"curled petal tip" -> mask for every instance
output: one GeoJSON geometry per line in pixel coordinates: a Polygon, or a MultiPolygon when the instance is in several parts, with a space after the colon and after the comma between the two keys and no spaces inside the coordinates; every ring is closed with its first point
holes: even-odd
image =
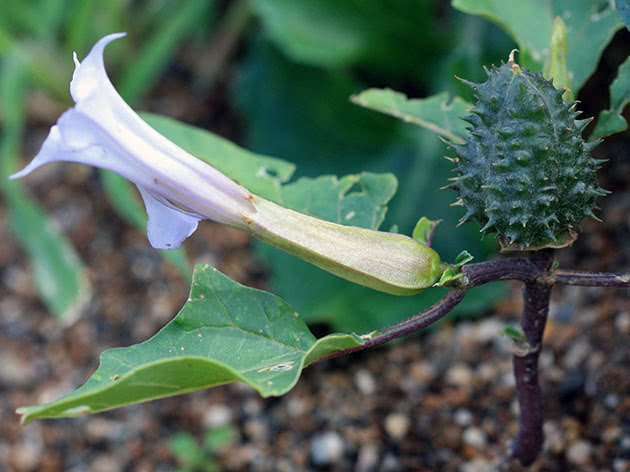
{"type": "Polygon", "coordinates": [[[127,36],[125,32],[110,34],[100,39],[92,48],[85,58],[80,62],[75,52],[73,58],[75,65],[75,69],[72,80],[70,84],[70,92],[75,103],[86,99],[96,91],[104,86],[113,88],[109,82],[105,69],[103,58],[103,53],[106,46],[111,42],[122,37],[127,36]]]}

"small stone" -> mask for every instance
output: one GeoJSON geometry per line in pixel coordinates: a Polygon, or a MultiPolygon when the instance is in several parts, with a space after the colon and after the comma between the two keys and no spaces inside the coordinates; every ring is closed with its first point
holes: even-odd
{"type": "Polygon", "coordinates": [[[463,434],[463,439],[465,443],[475,448],[482,448],[486,443],[486,436],[485,432],[481,429],[477,427],[468,427],[463,434]]]}
{"type": "Polygon", "coordinates": [[[491,470],[489,462],[486,460],[477,458],[471,461],[464,463],[461,468],[461,472],[485,472],[491,470]]]}
{"type": "Polygon", "coordinates": [[[355,383],[360,392],[365,395],[369,395],[373,394],[376,390],[376,383],[373,376],[369,371],[365,369],[360,369],[355,375],[355,383]]]}
{"type": "Polygon", "coordinates": [[[388,434],[393,438],[397,440],[401,440],[407,433],[409,429],[410,424],[409,420],[407,416],[401,413],[390,413],[385,419],[384,427],[388,434]]]}
{"type": "Polygon", "coordinates": [[[459,408],[454,414],[454,421],[459,425],[465,427],[471,424],[473,420],[473,416],[471,412],[467,409],[463,408],[459,408]]]}
{"type": "Polygon", "coordinates": [[[426,361],[417,361],[410,365],[409,375],[417,382],[422,385],[427,385],[432,381],[435,376],[435,367],[430,363],[426,361]]]}
{"type": "Polygon", "coordinates": [[[578,368],[580,365],[589,354],[593,350],[586,339],[580,339],[574,342],[566,353],[564,359],[564,363],[567,368],[578,368]]]}
{"type": "Polygon", "coordinates": [[[261,441],[268,437],[268,430],[266,424],[262,420],[258,419],[252,419],[247,421],[244,425],[244,430],[247,435],[256,441],[261,441]]]}
{"type": "Polygon", "coordinates": [[[630,333],[630,312],[620,312],[615,319],[615,326],[618,331],[626,334],[630,333]]]}
{"type": "Polygon", "coordinates": [[[366,444],[359,450],[356,468],[356,472],[368,472],[375,471],[378,465],[379,455],[377,446],[373,444],[366,444]]]}
{"type": "Polygon", "coordinates": [[[216,405],[209,408],[205,414],[203,418],[203,424],[206,429],[211,429],[217,427],[228,425],[232,422],[232,413],[231,409],[224,405],[216,405]]]}
{"type": "Polygon", "coordinates": [[[567,459],[570,463],[581,466],[586,464],[590,461],[590,457],[592,453],[592,445],[588,442],[584,440],[578,440],[573,442],[572,442],[567,451],[567,459]]]}
{"type": "Polygon", "coordinates": [[[602,433],[602,440],[606,443],[610,444],[615,442],[621,436],[622,432],[620,427],[615,425],[615,426],[610,425],[605,427],[602,433]]]}
{"type": "Polygon", "coordinates": [[[446,379],[449,384],[454,385],[460,387],[467,387],[471,386],[473,379],[473,373],[470,367],[462,363],[458,363],[448,370],[446,375],[446,379]]]}
{"type": "Polygon", "coordinates": [[[620,448],[627,451],[630,450],[630,436],[626,435],[622,437],[620,441],[620,448]]]}
{"type": "Polygon", "coordinates": [[[616,409],[620,402],[620,399],[618,394],[614,393],[609,393],[611,394],[607,394],[604,398],[604,405],[610,409],[612,410],[616,409]]]}
{"type": "Polygon", "coordinates": [[[504,324],[497,319],[493,318],[489,318],[478,323],[474,332],[476,336],[478,342],[483,343],[487,343],[499,337],[504,328],[504,324]]]}
{"type": "Polygon", "coordinates": [[[345,446],[342,438],[337,432],[326,432],[326,433],[315,435],[311,441],[311,457],[314,464],[318,466],[325,466],[336,462],[343,457],[345,446]]]}
{"type": "Polygon", "coordinates": [[[613,468],[614,472],[627,472],[630,468],[630,460],[627,460],[618,458],[613,461],[613,468]]]}

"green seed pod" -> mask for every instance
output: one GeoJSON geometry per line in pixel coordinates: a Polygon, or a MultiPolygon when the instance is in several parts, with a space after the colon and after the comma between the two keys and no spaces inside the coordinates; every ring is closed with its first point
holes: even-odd
{"type": "Polygon", "coordinates": [[[572,244],[577,235],[582,219],[587,216],[594,218],[595,200],[608,192],[599,187],[595,174],[601,163],[591,157],[590,152],[599,142],[587,143],[581,138],[581,133],[590,120],[575,120],[580,113],[575,110],[575,104],[563,100],[564,90],[558,90],[540,74],[530,72],[514,63],[511,55],[509,63],[488,70],[488,80],[480,84],[463,81],[474,90],[477,101],[470,117],[462,118],[471,124],[465,143],[450,145],[456,154],[457,176],[449,186],[459,194],[457,205],[465,206],[466,212],[460,222],[475,221],[481,225],[483,234],[496,231],[503,250],[534,250],[550,247],[562,247],[572,244]]]}

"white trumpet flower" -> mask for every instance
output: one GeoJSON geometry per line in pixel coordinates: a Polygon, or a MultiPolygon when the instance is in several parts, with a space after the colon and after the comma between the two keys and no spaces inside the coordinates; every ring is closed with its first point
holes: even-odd
{"type": "Polygon", "coordinates": [[[69,88],[76,105],[62,114],[31,163],[10,178],[22,178],[44,164],[55,161],[78,162],[110,170],[136,184],[144,201],[148,215],[147,232],[151,246],[160,249],[175,249],[196,230],[199,220],[209,219],[238,228],[348,280],[385,292],[399,294],[413,294],[434,283],[442,272],[439,256],[430,248],[406,236],[340,225],[321,220],[284,208],[253,194],[214,168],[185,151],[150,127],[124,102],[111,83],[105,70],[103,52],[107,44],[126,35],[119,33],[106,36],[97,42],[81,63],[74,54],[76,68],[69,88]]]}

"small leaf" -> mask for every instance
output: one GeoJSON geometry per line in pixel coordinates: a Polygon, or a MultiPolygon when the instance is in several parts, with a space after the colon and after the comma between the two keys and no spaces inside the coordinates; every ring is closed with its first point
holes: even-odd
{"type": "Polygon", "coordinates": [[[457,118],[467,115],[472,105],[459,97],[449,100],[449,95],[445,92],[422,99],[409,99],[405,94],[388,89],[369,89],[351,97],[353,103],[396,117],[406,122],[412,123],[425,128],[454,142],[462,142],[466,132],[466,123],[457,118]]]}
{"type": "Polygon", "coordinates": [[[203,463],[206,458],[204,453],[201,449],[192,435],[188,433],[177,433],[170,438],[169,442],[169,446],[174,456],[182,463],[188,465],[195,466],[203,463]]]}
{"type": "Polygon", "coordinates": [[[622,114],[624,109],[630,102],[630,58],[627,58],[619,68],[617,76],[610,87],[610,93],[611,107],[607,110],[601,112],[596,125],[589,140],[595,140],[617,133],[625,131],[628,127],[628,123],[622,114]]]}
{"type": "Polygon", "coordinates": [[[442,220],[430,220],[423,216],[418,222],[413,230],[412,237],[418,241],[430,247],[433,235],[436,228],[442,220]]]}
{"type": "Polygon", "coordinates": [[[216,427],[207,432],[204,436],[203,444],[204,448],[212,452],[216,452],[230,444],[235,439],[236,433],[235,428],[229,425],[218,427],[216,427]]]}
{"type": "Polygon", "coordinates": [[[525,342],[525,336],[523,332],[519,329],[508,325],[509,326],[506,326],[502,334],[514,340],[515,342],[520,343],[525,342]]]}
{"type": "Polygon", "coordinates": [[[469,251],[464,250],[463,251],[459,253],[457,257],[456,256],[455,264],[454,264],[456,268],[460,268],[461,267],[469,262],[475,258],[468,252],[469,251]]]}
{"type": "Polygon", "coordinates": [[[24,424],[38,418],[65,417],[97,412],[127,405],[175,395],[236,381],[241,381],[249,385],[265,397],[283,395],[295,385],[304,367],[337,351],[362,345],[361,339],[355,335],[333,334],[317,340],[310,332],[297,313],[281,299],[269,293],[242,286],[209,266],[197,266],[195,271],[189,300],[175,318],[153,337],[146,342],[129,347],[111,349],[102,353],[99,368],[84,385],[65,397],[44,405],[18,408],[24,424]]]}
{"type": "Polygon", "coordinates": [[[456,272],[452,267],[447,267],[442,274],[440,280],[433,286],[440,287],[445,286],[450,283],[463,277],[464,274],[460,272],[456,272]]]}

